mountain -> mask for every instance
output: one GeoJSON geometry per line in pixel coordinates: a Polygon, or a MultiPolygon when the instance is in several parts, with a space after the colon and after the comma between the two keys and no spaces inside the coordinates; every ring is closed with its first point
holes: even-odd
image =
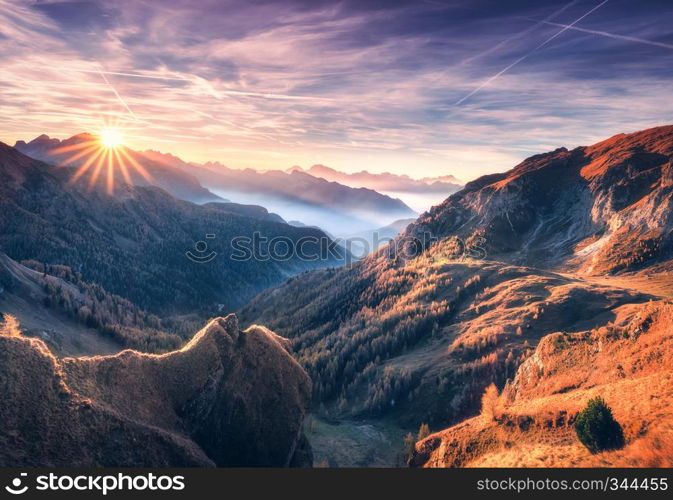
{"type": "MultiPolygon", "coordinates": [[[[196,203],[203,203],[211,201],[224,201],[200,185],[196,178],[183,171],[168,164],[156,161],[150,157],[132,150],[124,146],[120,146],[113,161],[119,180],[138,186],[158,186],[177,198],[196,203]],[[120,166],[121,162],[125,164],[125,169],[128,174],[128,179],[122,178],[120,166]],[[140,165],[142,170],[134,165],[140,165]]],[[[14,147],[26,155],[53,165],[72,167],[82,167],[94,153],[82,155],[81,152],[88,151],[90,146],[98,144],[98,137],[84,132],[64,140],[55,139],[43,134],[29,142],[17,141],[14,147]]]]}
{"type": "MultiPolygon", "coordinates": [[[[638,330],[648,331],[648,321],[628,323],[624,310],[636,318],[647,318],[651,307],[663,311],[667,298],[673,297],[671,238],[673,127],[668,125],[632,134],[621,134],[593,146],[559,150],[529,158],[508,172],[481,177],[424,214],[389,246],[349,267],[305,273],[259,295],[239,312],[244,323],[263,323],[291,339],[299,360],[314,380],[314,411],[331,421],[365,420],[377,430],[393,424],[403,431],[415,431],[422,422],[447,431],[417,445],[412,465],[466,465],[491,444],[488,437],[508,430],[508,419],[484,426],[469,419],[480,412],[482,394],[492,382],[523,414],[534,400],[540,414],[551,411],[575,412],[592,395],[604,391],[611,404],[625,387],[616,383],[618,357],[595,355],[614,341],[615,354],[632,345],[621,342],[638,330]],[[544,392],[516,393],[517,379],[524,380],[535,367],[551,378],[544,392]],[[604,367],[605,387],[591,391],[598,379],[580,377],[580,369],[590,372],[595,363],[614,363],[604,367]],[[550,353],[550,344],[566,351],[549,364],[535,352],[550,353]],[[451,454],[455,446],[464,446],[473,455],[454,460],[451,454]],[[568,404],[568,409],[545,405],[555,393],[568,404]]],[[[631,370],[622,365],[624,383],[643,384],[636,398],[659,398],[669,402],[671,370],[656,360],[671,357],[668,336],[657,349],[658,335],[639,341],[653,346],[647,361],[634,357],[631,370]],[[636,381],[651,371],[653,379],[636,381]]],[[[635,425],[641,416],[626,406],[619,406],[620,418],[635,425]]],[[[545,439],[546,433],[529,433],[527,445],[545,439]]],[[[516,436],[499,442],[504,449],[517,442],[516,436]]],[[[645,435],[640,430],[628,434],[629,443],[645,435]]],[[[523,443],[507,460],[526,453],[523,443]]],[[[559,457],[556,465],[573,465],[559,457]]],[[[539,426],[547,426],[540,418],[532,420],[539,426]]]]}
{"type": "Polygon", "coordinates": [[[311,382],[287,350],[287,342],[262,326],[240,331],[235,316],[213,319],[183,348],[159,357],[128,350],[113,356],[58,359],[53,356],[42,341],[23,337],[18,331],[5,329],[0,336],[0,382],[5,400],[11,402],[0,407],[0,465],[18,467],[114,467],[259,466],[274,467],[311,465],[311,450],[301,429],[309,402],[311,382]]]}
{"type": "Polygon", "coordinates": [[[405,175],[399,175],[386,172],[379,174],[374,174],[364,170],[356,173],[345,173],[323,165],[314,165],[305,171],[299,167],[293,167],[289,172],[301,171],[314,176],[353,187],[364,187],[381,192],[402,192],[427,194],[428,193],[439,193],[446,196],[461,189],[463,182],[451,175],[432,178],[428,177],[417,180],[405,175]]]}
{"type": "Polygon", "coordinates": [[[557,331],[590,329],[607,323],[617,307],[629,303],[645,303],[651,295],[609,286],[597,286],[579,279],[534,269],[488,261],[462,262],[447,258],[448,244],[438,244],[419,256],[406,262],[392,259],[382,251],[351,266],[302,274],[273,289],[263,292],[239,312],[244,324],[264,324],[292,340],[298,358],[313,379],[315,404],[322,403],[328,418],[384,418],[412,428],[423,422],[436,426],[465,417],[477,408],[484,388],[492,382],[504,383],[542,338],[557,331]]]}
{"type": "Polygon", "coordinates": [[[596,329],[554,333],[543,338],[531,356],[521,365],[496,402],[494,415],[479,415],[427,437],[416,445],[410,461],[413,466],[440,467],[671,467],[673,463],[673,374],[669,361],[673,347],[673,334],[670,327],[673,316],[673,306],[670,301],[656,301],[643,306],[626,305],[616,309],[614,320],[596,329]],[[579,412],[595,397],[602,397],[610,407],[615,418],[621,426],[627,443],[624,448],[593,454],[577,440],[573,426],[579,412]]]}
{"type": "Polygon", "coordinates": [[[71,181],[75,171],[67,168],[58,169],[28,157],[0,142],[0,245],[6,254],[17,261],[32,259],[50,265],[66,265],[81,274],[84,281],[102,286],[110,293],[124,297],[144,310],[164,316],[175,314],[201,314],[209,316],[238,307],[266,287],[278,284],[288,277],[308,269],[342,264],[345,255],[329,238],[321,231],[311,228],[297,228],[284,223],[225,211],[220,207],[202,206],[176,199],[159,188],[120,184],[112,197],[102,188],[89,189],[71,181]],[[302,249],[307,256],[321,256],[317,259],[306,258],[294,251],[282,259],[269,259],[269,242],[280,239],[296,248],[300,241],[306,241],[302,249]]]}
{"type": "Polygon", "coordinates": [[[404,231],[408,225],[415,221],[415,219],[402,219],[391,222],[392,223],[382,227],[349,235],[344,238],[344,243],[349,251],[356,257],[363,257],[377,250],[386,245],[400,233],[404,231]]]}
{"type": "MultiPolygon", "coordinates": [[[[354,188],[297,171],[289,173],[276,170],[262,172],[251,169],[239,170],[229,168],[218,163],[208,163],[203,165],[191,164],[183,164],[184,170],[195,177],[206,187],[219,195],[238,203],[248,203],[261,205],[279,214],[286,220],[299,220],[310,226],[318,226],[336,235],[341,235],[384,225],[401,218],[409,218],[417,214],[403,202],[367,188],[354,188]]],[[[175,156],[166,160],[175,164],[175,156]]]]}
{"type": "Polygon", "coordinates": [[[429,178],[413,179],[406,175],[398,175],[386,172],[379,174],[375,174],[365,171],[349,174],[321,165],[315,165],[306,170],[296,167],[291,168],[288,172],[302,172],[331,181],[340,183],[354,188],[361,187],[372,189],[392,197],[401,199],[416,211],[422,212],[445,199],[449,195],[458,191],[463,187],[463,182],[451,175],[429,178]]]}
{"type": "Polygon", "coordinates": [[[467,184],[464,189],[424,215],[408,230],[408,236],[459,237],[465,240],[483,237],[485,249],[491,258],[594,275],[635,270],[671,259],[673,219],[673,126],[665,126],[630,134],[621,134],[589,147],[579,147],[571,151],[561,148],[549,153],[533,156],[506,173],[486,176],[467,184]]]}

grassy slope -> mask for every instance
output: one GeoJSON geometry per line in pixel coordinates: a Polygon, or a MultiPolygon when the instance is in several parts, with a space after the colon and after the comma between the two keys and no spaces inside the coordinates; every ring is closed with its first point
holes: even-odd
{"type": "Polygon", "coordinates": [[[331,422],[312,415],[305,424],[305,431],[312,447],[314,458],[314,465],[318,467],[387,467],[400,466],[404,464],[404,459],[402,454],[405,432],[396,425],[384,421],[358,420],[347,420],[331,422]]]}
{"type": "Polygon", "coordinates": [[[414,429],[426,421],[436,428],[476,412],[483,387],[494,381],[502,386],[543,336],[560,330],[571,331],[598,326],[612,320],[613,309],[625,303],[647,301],[647,296],[631,291],[596,285],[548,272],[494,262],[450,261],[442,257],[442,247],[438,245],[421,256],[405,263],[390,262],[382,256],[356,269],[318,272],[300,276],[260,296],[242,311],[243,322],[266,324],[292,340],[298,358],[312,376],[316,406],[322,403],[332,418],[392,418],[402,427],[414,429]]]}
{"type": "Polygon", "coordinates": [[[565,467],[570,466],[671,466],[673,454],[673,372],[670,363],[670,354],[673,349],[673,332],[670,327],[673,316],[673,304],[664,300],[641,305],[626,305],[618,309],[614,323],[590,331],[550,335],[541,342],[534,354],[518,370],[514,381],[506,387],[500,399],[501,407],[495,420],[479,416],[433,435],[418,444],[414,465],[433,466],[565,467]],[[589,399],[599,395],[603,397],[624,429],[627,445],[624,449],[592,455],[577,441],[572,426],[573,420],[589,399]]]}
{"type": "Polygon", "coordinates": [[[0,384],[4,396],[13,404],[0,406],[0,466],[26,466],[286,466],[293,459],[297,465],[309,465],[310,454],[304,455],[302,424],[310,397],[310,380],[286,350],[287,342],[266,329],[254,328],[240,332],[235,316],[213,320],[180,350],[161,355],[144,354],[128,350],[113,356],[56,359],[41,341],[24,337],[14,331],[0,333],[0,384]]]}

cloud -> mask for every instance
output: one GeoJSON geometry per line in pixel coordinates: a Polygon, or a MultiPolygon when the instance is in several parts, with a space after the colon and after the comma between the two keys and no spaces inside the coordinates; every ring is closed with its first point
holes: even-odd
{"type": "Polygon", "coordinates": [[[585,32],[604,32],[666,44],[673,43],[673,31],[666,21],[672,10],[670,3],[655,1],[649,10],[621,0],[612,0],[568,30],[529,19],[570,25],[601,2],[594,0],[547,2],[438,1],[428,2],[247,2],[185,1],[140,2],[128,0],[27,2],[0,0],[0,45],[4,57],[0,70],[0,136],[7,142],[44,133],[61,137],[85,130],[95,131],[111,121],[125,129],[133,147],[165,149],[193,160],[218,160],[236,167],[283,168],[296,164],[323,163],[349,171],[366,169],[429,176],[452,173],[464,179],[513,166],[523,157],[560,146],[585,144],[612,134],[670,121],[673,104],[670,95],[671,50],[585,32]],[[517,59],[518,63],[477,92],[473,90],[517,59]]]}

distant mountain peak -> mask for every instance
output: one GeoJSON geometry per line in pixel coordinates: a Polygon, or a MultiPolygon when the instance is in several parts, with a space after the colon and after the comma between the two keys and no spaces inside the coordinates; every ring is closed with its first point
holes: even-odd
{"type": "Polygon", "coordinates": [[[346,173],[321,164],[316,164],[305,170],[295,166],[288,171],[302,172],[334,182],[338,182],[353,187],[359,187],[371,189],[388,194],[393,193],[405,193],[428,194],[435,193],[449,195],[462,187],[462,182],[452,175],[446,175],[438,177],[427,177],[420,179],[414,179],[406,174],[396,174],[388,172],[378,173],[372,173],[366,170],[353,173],[346,173]]]}

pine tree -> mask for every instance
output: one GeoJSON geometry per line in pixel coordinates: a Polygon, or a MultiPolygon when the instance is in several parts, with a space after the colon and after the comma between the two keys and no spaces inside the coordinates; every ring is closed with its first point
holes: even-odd
{"type": "Polygon", "coordinates": [[[12,315],[8,314],[4,314],[3,322],[0,325],[0,335],[9,336],[21,336],[20,323],[16,317],[12,315]]]}
{"type": "Polygon", "coordinates": [[[430,435],[430,430],[428,424],[424,423],[422,424],[421,424],[418,432],[417,441],[420,441],[430,435]]]}
{"type": "Polygon", "coordinates": [[[578,438],[587,448],[591,453],[595,453],[606,450],[618,449],[624,447],[624,439],[622,427],[614,418],[611,409],[601,397],[596,397],[588,402],[587,406],[578,416],[575,422],[575,428],[578,438]]]}

